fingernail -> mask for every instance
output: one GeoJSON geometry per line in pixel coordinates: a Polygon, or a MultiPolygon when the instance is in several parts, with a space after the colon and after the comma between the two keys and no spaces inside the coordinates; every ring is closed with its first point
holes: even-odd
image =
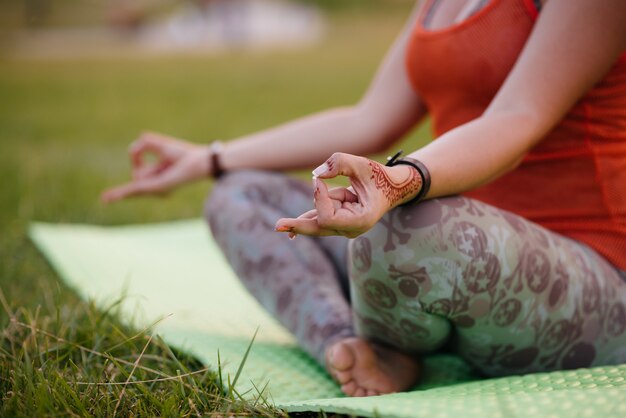
{"type": "Polygon", "coordinates": [[[287,226],[276,226],[275,229],[276,232],[287,232],[291,231],[292,228],[287,226]]]}
{"type": "Polygon", "coordinates": [[[327,163],[324,163],[318,167],[314,170],[313,169],[312,174],[316,177],[324,174],[328,172],[329,171],[329,167],[327,163]]]}

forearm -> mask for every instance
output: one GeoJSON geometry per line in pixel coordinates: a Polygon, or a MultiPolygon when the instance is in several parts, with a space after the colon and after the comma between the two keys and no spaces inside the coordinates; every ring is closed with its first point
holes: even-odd
{"type": "Polygon", "coordinates": [[[433,182],[428,197],[435,197],[467,191],[496,177],[515,167],[524,155],[559,122],[583,95],[604,78],[626,48],[626,3],[622,0],[600,0],[592,2],[583,0],[552,0],[547,2],[519,58],[484,115],[447,133],[427,147],[415,152],[412,156],[423,161],[431,173],[433,182]]]}
{"type": "Polygon", "coordinates": [[[544,134],[536,122],[534,115],[517,112],[488,114],[448,132],[428,145],[408,155],[423,162],[429,170],[432,180],[431,187],[427,197],[432,198],[455,194],[470,190],[492,180],[516,167],[530,147],[544,134]]]}
{"type": "Polygon", "coordinates": [[[405,62],[406,48],[418,14],[416,9],[382,62],[366,93],[355,106],[328,110],[267,130],[240,138],[227,144],[221,156],[221,163],[226,171],[247,168],[278,170],[297,169],[316,166],[323,162],[334,152],[341,152],[359,155],[365,155],[381,151],[412,128],[426,114],[426,108],[411,86],[406,73],[405,62]]]}
{"type": "Polygon", "coordinates": [[[226,171],[249,168],[276,170],[298,169],[316,166],[334,152],[338,151],[362,155],[379,151],[388,139],[389,135],[361,112],[358,106],[329,109],[276,127],[242,137],[226,144],[221,156],[221,164],[226,171]]]}

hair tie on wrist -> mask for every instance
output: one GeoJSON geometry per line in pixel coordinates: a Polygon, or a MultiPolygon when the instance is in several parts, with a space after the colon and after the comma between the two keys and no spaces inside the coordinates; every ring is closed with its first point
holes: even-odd
{"type": "Polygon", "coordinates": [[[215,141],[210,145],[209,152],[209,158],[211,173],[207,173],[215,179],[219,179],[225,172],[221,164],[221,155],[223,148],[223,144],[219,141],[215,141]]]}
{"type": "Polygon", "coordinates": [[[422,181],[421,189],[415,197],[409,201],[399,206],[406,206],[421,201],[427,194],[430,188],[431,180],[429,171],[423,163],[415,159],[406,157],[404,158],[399,158],[403,151],[401,150],[392,156],[387,158],[386,166],[391,167],[398,165],[406,165],[411,166],[416,169],[420,176],[422,181]]]}

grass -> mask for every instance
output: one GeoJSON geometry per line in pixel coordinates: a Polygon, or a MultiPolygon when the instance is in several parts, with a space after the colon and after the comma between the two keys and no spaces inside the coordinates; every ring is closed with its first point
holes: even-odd
{"type": "Polygon", "coordinates": [[[22,308],[12,312],[5,303],[4,308],[11,321],[3,329],[1,391],[3,395],[2,416],[204,416],[208,415],[269,416],[285,415],[259,398],[262,403],[244,402],[234,395],[226,396],[218,389],[216,373],[205,368],[193,358],[174,351],[158,338],[127,329],[118,323],[114,310],[100,312],[90,303],[61,304],[55,303],[54,307],[47,306],[31,311],[22,308]],[[56,316],[44,315],[43,310],[56,310],[56,316]]]}
{"type": "MultiPolygon", "coordinates": [[[[127,144],[145,127],[203,143],[215,138],[231,138],[327,107],[353,103],[360,97],[384,52],[404,20],[403,13],[359,13],[357,18],[335,17],[328,39],[321,45],[301,51],[254,55],[234,53],[217,57],[188,57],[140,59],[60,61],[19,61],[0,57],[0,290],[0,330],[0,416],[111,416],[136,416],[281,415],[264,402],[243,402],[220,391],[216,371],[203,370],[204,366],[183,353],[175,352],[147,330],[132,330],[119,323],[115,305],[105,312],[82,300],[64,286],[26,237],[26,227],[31,220],[115,225],[198,217],[210,183],[192,185],[165,199],[143,199],[103,208],[98,201],[99,192],[106,186],[125,180],[129,172],[125,154],[127,144]]],[[[406,148],[416,147],[417,135],[412,135],[406,148]]]]}

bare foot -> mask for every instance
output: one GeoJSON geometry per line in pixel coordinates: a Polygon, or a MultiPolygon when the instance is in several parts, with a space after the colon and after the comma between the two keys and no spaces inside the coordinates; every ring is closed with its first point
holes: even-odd
{"type": "Polygon", "coordinates": [[[336,342],[326,350],[326,361],[329,372],[339,383],[343,392],[350,396],[370,396],[396,392],[408,389],[416,383],[420,372],[418,359],[398,351],[371,343],[357,337],[351,337],[336,342]]]}

